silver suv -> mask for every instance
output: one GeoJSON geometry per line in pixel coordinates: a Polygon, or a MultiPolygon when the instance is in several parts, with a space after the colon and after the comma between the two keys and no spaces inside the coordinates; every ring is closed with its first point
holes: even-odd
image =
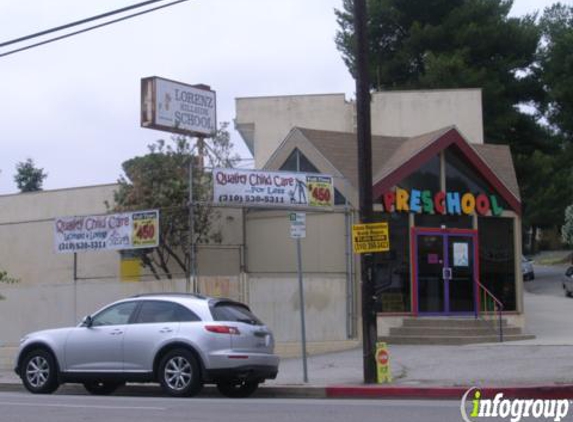
{"type": "Polygon", "coordinates": [[[204,384],[216,384],[221,393],[230,397],[246,397],[252,394],[265,379],[273,379],[277,376],[279,359],[274,353],[274,341],[272,333],[245,305],[236,301],[184,294],[165,293],[136,296],[115,302],[88,316],[76,327],[46,330],[33,333],[22,338],[16,360],[15,371],[21,378],[25,387],[32,393],[44,394],[53,393],[61,383],[82,383],[89,392],[95,394],[109,394],[127,382],[159,382],[166,393],[172,396],[192,396],[198,394],[204,384]]]}

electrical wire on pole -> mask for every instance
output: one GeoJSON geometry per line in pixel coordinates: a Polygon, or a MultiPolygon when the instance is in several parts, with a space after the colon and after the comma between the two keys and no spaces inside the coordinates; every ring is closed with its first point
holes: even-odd
{"type": "Polygon", "coordinates": [[[91,22],[100,19],[131,10],[142,7],[165,0],[149,0],[144,2],[118,9],[77,21],[56,27],[41,31],[36,33],[21,37],[1,43],[0,42],[0,47],[4,47],[10,45],[38,37],[46,35],[76,26],[91,22]]]}
{"type": "MultiPolygon", "coordinates": [[[[0,57],[4,57],[57,41],[77,35],[97,29],[116,23],[149,13],[178,4],[190,0],[177,0],[170,3],[161,5],[106,22],[62,35],[29,45],[2,53],[0,53],[0,57]]],[[[109,13],[86,19],[34,34],[5,42],[0,44],[1,47],[43,36],[55,32],[98,19],[100,19],[105,15],[121,13],[120,11],[109,12],[109,13]]],[[[135,7],[141,7],[148,4],[164,0],[153,0],[132,6],[129,10],[135,7]]],[[[118,9],[124,12],[126,10],[118,9]]]]}

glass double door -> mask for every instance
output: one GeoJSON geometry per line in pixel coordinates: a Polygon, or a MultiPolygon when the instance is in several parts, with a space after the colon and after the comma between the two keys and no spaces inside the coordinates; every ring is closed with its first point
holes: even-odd
{"type": "Polygon", "coordinates": [[[418,314],[437,315],[464,314],[474,313],[477,308],[476,299],[477,261],[476,240],[476,232],[472,230],[438,229],[434,230],[414,228],[415,257],[416,267],[414,283],[418,314]]]}

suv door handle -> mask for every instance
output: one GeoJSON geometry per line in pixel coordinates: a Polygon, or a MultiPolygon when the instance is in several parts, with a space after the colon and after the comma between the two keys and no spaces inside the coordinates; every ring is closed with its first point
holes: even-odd
{"type": "Polygon", "coordinates": [[[166,328],[163,328],[158,332],[163,333],[172,333],[173,331],[173,329],[168,327],[164,327],[166,328]]]}
{"type": "Polygon", "coordinates": [[[119,335],[123,334],[123,331],[119,329],[117,329],[115,330],[110,332],[110,335],[119,335]]]}

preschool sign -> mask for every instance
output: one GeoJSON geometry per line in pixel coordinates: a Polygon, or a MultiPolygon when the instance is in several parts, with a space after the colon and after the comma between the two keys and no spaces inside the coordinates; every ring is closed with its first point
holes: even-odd
{"type": "Polygon", "coordinates": [[[54,244],[56,253],[70,253],[90,251],[150,248],[157,247],[159,242],[159,210],[147,210],[127,213],[86,216],[63,217],[54,219],[54,244]]]}
{"type": "Polygon", "coordinates": [[[453,192],[447,192],[441,191],[434,193],[428,190],[423,191],[414,189],[409,191],[399,188],[394,191],[389,191],[383,194],[382,199],[383,208],[387,212],[405,212],[450,215],[470,215],[477,214],[482,216],[489,215],[498,216],[502,214],[504,210],[500,204],[497,197],[493,195],[453,192]]]}
{"type": "Polygon", "coordinates": [[[301,208],[309,207],[326,208],[332,207],[334,202],[333,181],[332,176],[320,174],[312,174],[293,172],[276,172],[217,168],[213,170],[214,195],[213,202],[221,204],[254,207],[301,208]]]}

